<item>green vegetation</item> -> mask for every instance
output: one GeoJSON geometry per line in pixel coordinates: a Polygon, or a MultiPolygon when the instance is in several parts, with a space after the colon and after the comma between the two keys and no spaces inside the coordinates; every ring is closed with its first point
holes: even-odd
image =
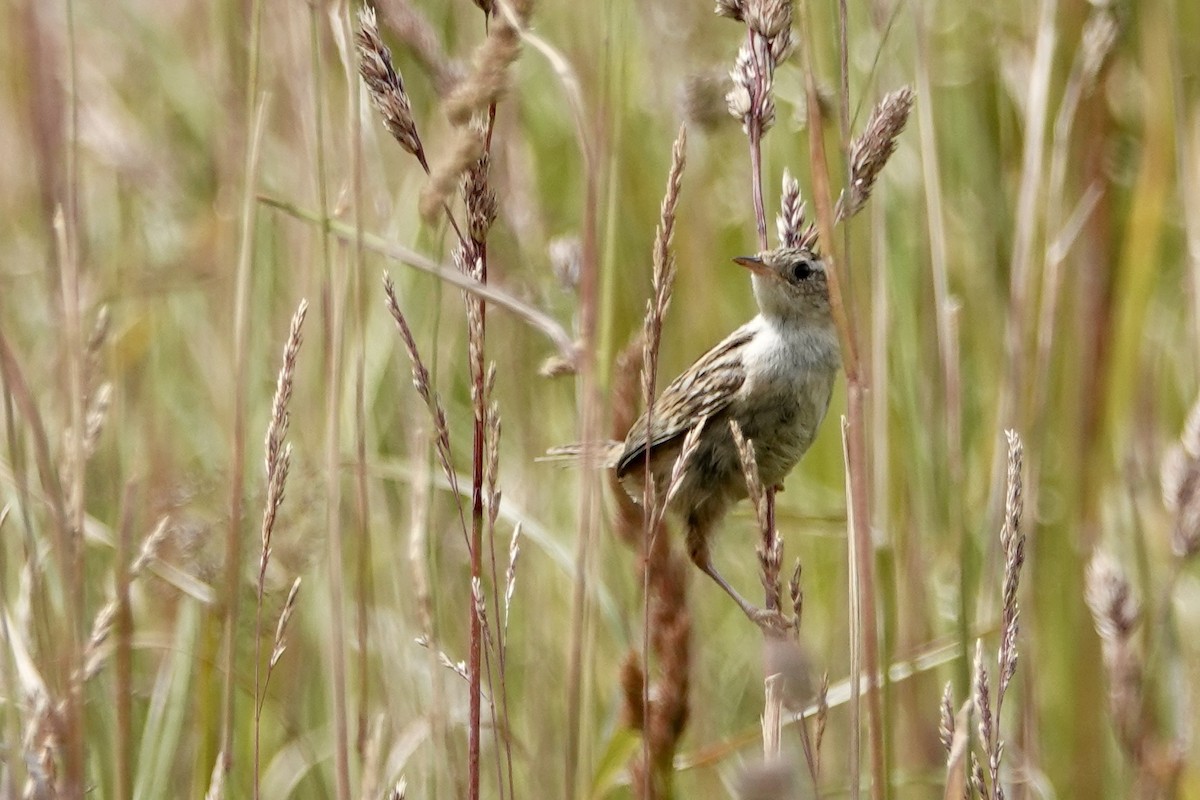
{"type": "MultiPolygon", "coordinates": [[[[810,797],[817,720],[783,727],[786,780],[762,761],[765,674],[783,671],[783,703],[813,704],[827,674],[829,707],[820,748],[819,797],[933,798],[970,780],[970,761],[948,759],[938,728],[974,695],[977,639],[994,684],[1014,552],[1000,531],[1019,504],[1006,488],[1007,429],[1024,442],[1019,658],[998,724],[1007,797],[1200,797],[1196,742],[1200,607],[1200,411],[1189,417],[1200,379],[1200,3],[871,3],[848,7],[844,105],[837,3],[796,6],[793,53],[774,73],[775,122],[761,142],[768,240],[773,243],[784,170],[797,178],[809,221],[831,227],[808,123],[820,117],[833,202],[845,184],[847,146],[888,91],[913,87],[913,112],[865,207],[820,243],[835,258],[863,386],[857,479],[873,545],[869,587],[886,681],[874,706],[847,702],[855,645],[848,493],[840,418],[853,410],[842,378],[819,437],[776,500],[785,600],[794,559],[802,561],[800,645],[779,650],[683,555],[676,519],[641,562],[642,517],[598,470],[540,461],[550,447],[622,435],[642,405],[636,344],[653,291],[674,288],[655,354],[659,387],[755,312],[746,274],[730,259],[758,251],[748,141],[723,99],[746,24],[716,15],[706,2],[500,3],[491,19],[468,1],[380,0],[379,28],[403,81],[420,146],[385,128],[359,77],[357,6],[301,3],[17,3],[1,12],[0,165],[0,796],[203,797],[381,797],[406,779],[408,797],[469,797],[471,739],[478,736],[480,797],[810,797]],[[444,276],[459,240],[442,203],[474,246],[486,242],[486,328],[444,276]],[[680,123],[688,137],[677,204],[660,212],[680,123]],[[307,318],[290,347],[290,403],[275,382],[293,314],[306,298],[307,318]],[[637,731],[645,651],[650,650],[651,709],[671,730],[637,731]],[[674,283],[665,287],[655,225],[673,226],[674,283]],[[480,644],[480,724],[470,722],[471,642],[480,644]],[[428,374],[423,398],[395,318],[400,315],[428,374]],[[488,171],[469,123],[473,110],[491,132],[488,171]],[[485,620],[473,634],[472,541],[485,620]],[[477,181],[466,209],[451,163],[477,181]],[[495,224],[479,224],[494,191],[495,224]],[[395,282],[389,310],[380,273],[395,282]],[[521,554],[508,578],[515,529],[521,554]]],[[[716,535],[714,558],[733,586],[758,599],[760,524],[751,503],[740,503],[716,535]]],[[[979,738],[977,714],[943,737],[953,750],[979,738]]]]}

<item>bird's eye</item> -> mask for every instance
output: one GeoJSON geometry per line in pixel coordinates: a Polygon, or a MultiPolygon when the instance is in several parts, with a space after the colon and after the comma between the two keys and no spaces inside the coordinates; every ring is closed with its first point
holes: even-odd
{"type": "Polygon", "coordinates": [[[809,278],[813,271],[811,263],[807,259],[796,262],[791,268],[790,275],[791,280],[796,283],[800,283],[809,278]]]}

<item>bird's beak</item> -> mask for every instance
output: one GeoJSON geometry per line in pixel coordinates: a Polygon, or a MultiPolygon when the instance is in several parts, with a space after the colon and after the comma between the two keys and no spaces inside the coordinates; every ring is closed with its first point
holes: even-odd
{"type": "Polygon", "coordinates": [[[733,258],[734,262],[749,269],[756,274],[765,276],[770,274],[770,270],[759,256],[742,256],[733,258]]]}

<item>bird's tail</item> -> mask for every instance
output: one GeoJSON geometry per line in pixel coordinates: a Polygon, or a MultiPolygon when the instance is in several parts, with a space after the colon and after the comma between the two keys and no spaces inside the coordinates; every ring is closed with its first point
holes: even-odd
{"type": "Polygon", "coordinates": [[[575,443],[549,449],[545,455],[535,459],[540,462],[554,462],[565,467],[581,466],[596,469],[612,468],[616,466],[624,447],[623,442],[611,441],[592,443],[575,443]]]}

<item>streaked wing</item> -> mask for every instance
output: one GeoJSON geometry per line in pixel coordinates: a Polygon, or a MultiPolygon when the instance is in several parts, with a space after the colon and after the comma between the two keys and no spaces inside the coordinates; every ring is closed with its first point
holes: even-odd
{"type": "MultiPolygon", "coordinates": [[[[652,450],[681,438],[696,420],[719,413],[727,406],[746,379],[743,357],[744,345],[753,337],[753,330],[744,325],[702,356],[687,370],[668,385],[655,402],[649,441],[652,450]]],[[[644,414],[634,423],[625,439],[623,452],[617,463],[617,474],[621,476],[644,459],[647,440],[647,418],[644,414]]]]}

